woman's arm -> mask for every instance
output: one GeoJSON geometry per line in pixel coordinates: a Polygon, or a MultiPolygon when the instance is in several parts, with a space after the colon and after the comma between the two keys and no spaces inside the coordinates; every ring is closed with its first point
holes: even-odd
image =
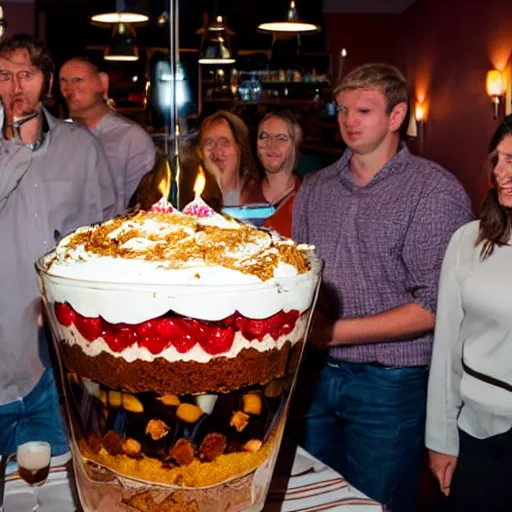
{"type": "Polygon", "coordinates": [[[425,441],[427,447],[430,451],[430,461],[432,470],[440,483],[441,489],[445,494],[449,493],[450,484],[459,450],[457,419],[462,403],[460,392],[460,383],[462,375],[462,341],[460,337],[460,328],[464,316],[457,277],[459,253],[459,241],[464,231],[463,227],[454,234],[447,249],[442,266],[438,296],[433,352],[428,383],[427,414],[425,441]]]}

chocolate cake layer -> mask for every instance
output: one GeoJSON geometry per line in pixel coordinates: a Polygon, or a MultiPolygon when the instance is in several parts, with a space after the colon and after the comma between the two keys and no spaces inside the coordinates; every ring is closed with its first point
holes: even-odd
{"type": "Polygon", "coordinates": [[[163,358],[157,358],[151,362],[139,360],[128,363],[122,358],[115,357],[105,352],[93,357],[86,355],[78,345],[71,346],[61,341],[64,360],[67,370],[100,383],[108,387],[132,393],[151,391],[161,394],[172,393],[178,395],[190,394],[228,392],[247,386],[258,384],[265,384],[274,379],[280,378],[295,370],[299,361],[302,342],[295,343],[292,347],[291,342],[286,342],[280,351],[276,349],[260,352],[252,348],[242,350],[235,358],[217,357],[206,363],[180,361],[171,363],[163,358]]]}

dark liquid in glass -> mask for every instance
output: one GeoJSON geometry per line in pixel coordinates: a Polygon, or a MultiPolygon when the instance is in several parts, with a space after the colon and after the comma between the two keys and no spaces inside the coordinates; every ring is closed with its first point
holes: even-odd
{"type": "Polygon", "coordinates": [[[45,482],[48,476],[49,472],[49,465],[46,467],[34,470],[30,470],[23,467],[19,467],[19,473],[20,477],[30,485],[34,486],[41,485],[45,482]]]}

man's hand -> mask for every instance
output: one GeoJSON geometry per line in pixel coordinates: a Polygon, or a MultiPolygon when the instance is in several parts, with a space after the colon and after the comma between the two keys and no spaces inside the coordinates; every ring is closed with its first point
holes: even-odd
{"type": "Polygon", "coordinates": [[[334,325],[335,322],[322,312],[321,310],[317,309],[314,314],[309,335],[309,340],[314,347],[321,350],[326,350],[331,347],[330,342],[332,341],[334,325]]]}
{"type": "Polygon", "coordinates": [[[450,494],[450,488],[452,479],[457,462],[457,457],[429,450],[429,465],[432,472],[438,481],[439,482],[441,491],[447,496],[450,494]]]}

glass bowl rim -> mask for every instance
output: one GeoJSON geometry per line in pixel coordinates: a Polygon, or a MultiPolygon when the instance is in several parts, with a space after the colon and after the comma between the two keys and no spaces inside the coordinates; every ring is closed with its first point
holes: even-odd
{"type": "Polygon", "coordinates": [[[45,276],[53,281],[57,281],[66,284],[84,288],[89,287],[101,288],[106,290],[111,289],[139,288],[143,291],[149,287],[159,290],[171,289],[192,292],[195,290],[199,293],[209,290],[219,292],[224,291],[227,293],[239,290],[262,290],[270,288],[298,284],[314,275],[317,279],[321,278],[324,263],[312,250],[308,254],[308,261],[310,265],[310,269],[304,273],[291,276],[274,277],[264,281],[245,283],[227,283],[217,284],[165,283],[138,281],[113,281],[76,278],[59,275],[45,268],[45,261],[53,251],[51,251],[36,259],[35,266],[38,276],[45,276]]]}

